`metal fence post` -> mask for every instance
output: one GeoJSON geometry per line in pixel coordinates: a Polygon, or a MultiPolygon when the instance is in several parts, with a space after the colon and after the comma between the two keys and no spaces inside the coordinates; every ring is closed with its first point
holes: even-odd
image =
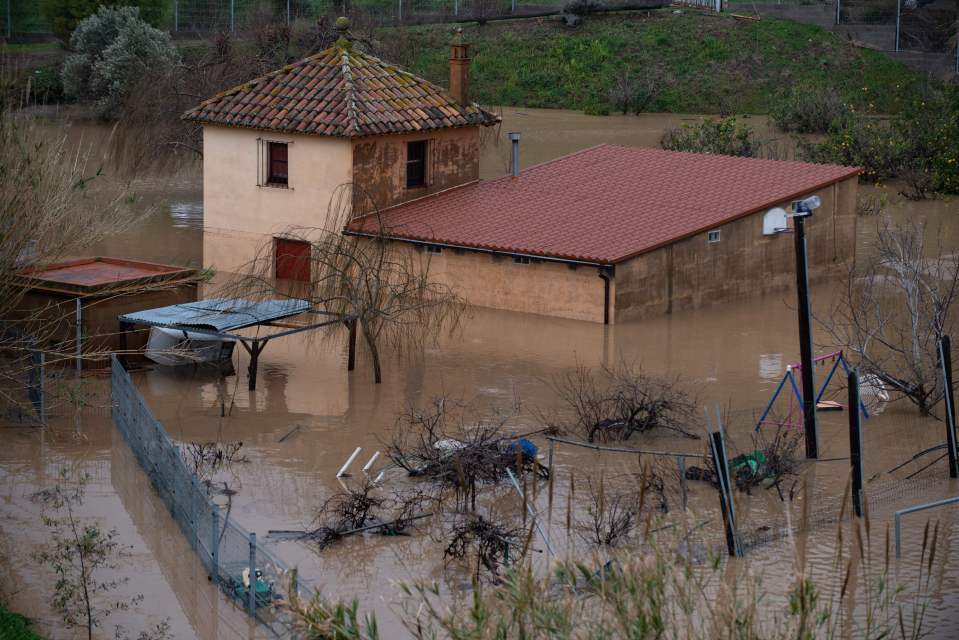
{"type": "Polygon", "coordinates": [[[864,480],[862,454],[863,444],[860,414],[859,380],[857,371],[853,370],[847,375],[850,449],[850,458],[852,470],[852,497],[855,515],[863,518],[864,510],[864,495],[863,490],[864,480]]]}
{"type": "Polygon", "coordinates": [[[212,511],[211,530],[211,557],[212,569],[211,571],[212,581],[215,586],[219,581],[219,551],[218,547],[219,543],[219,510],[213,507],[212,511]]]}
{"type": "Polygon", "coordinates": [[[235,33],[235,0],[230,0],[230,29],[231,33],[235,33]]]}
{"type": "Polygon", "coordinates": [[[397,0],[397,22],[401,23],[403,18],[402,5],[402,0],[397,0]]]}
{"type": "Polygon", "coordinates": [[[939,356],[943,379],[947,435],[946,440],[950,478],[959,478],[959,455],[957,455],[955,403],[953,387],[953,374],[951,362],[951,341],[949,336],[942,336],[939,341],[939,356]]]}
{"type": "Polygon", "coordinates": [[[286,21],[287,25],[289,25],[291,21],[291,0],[287,0],[286,5],[286,21]]]}
{"type": "Polygon", "coordinates": [[[840,26],[841,22],[841,0],[836,0],[836,5],[835,24],[840,26]]]}
{"type": "Polygon", "coordinates": [[[717,431],[710,434],[710,440],[714,464],[718,482],[728,551],[730,556],[739,558],[742,554],[739,546],[735,520],[735,512],[729,474],[728,462],[726,454],[723,435],[721,431],[717,431]]]}
{"type": "Polygon", "coordinates": [[[248,589],[248,607],[250,615],[255,618],[256,614],[256,584],[257,580],[256,575],[256,534],[252,531],[249,535],[249,579],[250,583],[248,589]]]}
{"type": "Polygon", "coordinates": [[[82,366],[82,302],[80,297],[77,297],[76,301],[75,320],[76,345],[75,350],[75,360],[76,372],[78,376],[81,374],[82,366]]]}
{"type": "Polygon", "coordinates": [[[39,366],[40,370],[39,377],[40,414],[40,419],[41,425],[46,426],[47,422],[46,384],[45,367],[45,352],[41,351],[39,354],[39,366]]]}
{"type": "Polygon", "coordinates": [[[453,10],[454,16],[458,16],[459,14],[459,0],[454,0],[454,5],[453,10]]]}
{"type": "Polygon", "coordinates": [[[178,10],[179,6],[179,0],[174,0],[174,33],[177,33],[179,30],[179,14],[178,10]]]}
{"type": "Polygon", "coordinates": [[[895,33],[895,51],[898,52],[900,51],[900,33],[901,11],[901,0],[897,0],[896,28],[895,33]]]}

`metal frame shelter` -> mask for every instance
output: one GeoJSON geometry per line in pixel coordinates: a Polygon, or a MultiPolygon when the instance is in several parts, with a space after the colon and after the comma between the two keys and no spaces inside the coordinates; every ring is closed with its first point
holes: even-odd
{"type": "Polygon", "coordinates": [[[259,357],[269,341],[303,332],[322,328],[338,323],[344,323],[350,328],[348,369],[354,369],[356,334],[354,317],[316,309],[306,300],[292,298],[288,299],[257,301],[235,298],[214,298],[196,302],[172,305],[120,315],[118,319],[125,338],[132,326],[139,325],[177,330],[219,338],[229,338],[238,342],[251,356],[248,368],[249,390],[255,390],[256,385],[259,357]],[[303,313],[310,313],[330,318],[322,321],[300,326],[277,322],[303,313]],[[281,327],[286,330],[263,336],[250,336],[239,334],[234,331],[255,326],[281,327]]]}

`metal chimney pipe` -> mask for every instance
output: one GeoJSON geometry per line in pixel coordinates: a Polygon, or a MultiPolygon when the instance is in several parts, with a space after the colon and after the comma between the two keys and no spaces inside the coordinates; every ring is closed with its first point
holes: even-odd
{"type": "Polygon", "coordinates": [[[519,153],[519,144],[521,137],[521,133],[517,132],[509,132],[509,138],[512,144],[511,149],[511,173],[512,177],[518,177],[520,172],[519,153]]]}

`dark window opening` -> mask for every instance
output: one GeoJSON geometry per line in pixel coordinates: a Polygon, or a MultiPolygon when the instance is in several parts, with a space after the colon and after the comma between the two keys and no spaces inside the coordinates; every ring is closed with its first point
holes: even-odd
{"type": "Polygon", "coordinates": [[[427,253],[438,254],[442,253],[442,247],[434,245],[425,245],[425,249],[427,253]]]}
{"type": "Polygon", "coordinates": [[[275,278],[280,279],[309,282],[311,278],[311,246],[310,242],[277,238],[275,246],[275,278]]]}
{"type": "Polygon", "coordinates": [[[531,263],[531,259],[529,257],[523,256],[514,256],[513,259],[514,263],[521,264],[529,264],[531,263]]]}
{"type": "Polygon", "coordinates": [[[427,141],[415,141],[407,143],[406,182],[407,188],[411,188],[422,187],[426,185],[426,170],[427,148],[427,141]]]}
{"type": "Polygon", "coordinates": [[[276,185],[288,185],[288,146],[286,143],[268,142],[268,179],[266,183],[276,185]]]}

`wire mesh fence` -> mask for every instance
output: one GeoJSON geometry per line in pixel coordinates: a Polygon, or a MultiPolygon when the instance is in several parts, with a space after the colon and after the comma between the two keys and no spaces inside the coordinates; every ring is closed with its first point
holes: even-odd
{"type": "Polygon", "coordinates": [[[112,419],[190,545],[209,573],[212,580],[278,637],[286,637],[295,629],[295,622],[289,607],[290,589],[295,589],[300,599],[307,600],[312,597],[312,589],[301,580],[292,584],[292,569],[256,542],[256,536],[231,519],[229,508],[225,508],[212,499],[209,491],[187,465],[179,448],[167,435],[162,425],[154,416],[115,354],[112,358],[111,381],[112,419]]]}

